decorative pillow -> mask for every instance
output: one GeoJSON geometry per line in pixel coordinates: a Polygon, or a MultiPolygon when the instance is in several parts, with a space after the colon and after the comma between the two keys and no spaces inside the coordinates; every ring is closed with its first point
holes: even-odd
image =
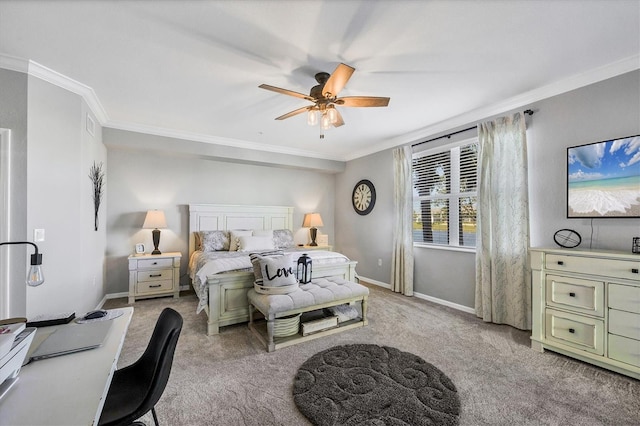
{"type": "Polygon", "coordinates": [[[238,249],[238,245],[239,237],[242,236],[252,236],[252,230],[231,230],[230,233],[230,242],[229,251],[237,251],[238,249]]]}
{"type": "Polygon", "coordinates": [[[294,246],[294,239],[292,231],[288,229],[280,229],[278,230],[274,230],[273,233],[274,244],[276,248],[281,249],[285,249],[290,248],[294,246]]]}
{"type": "Polygon", "coordinates": [[[238,251],[244,252],[262,250],[270,250],[275,248],[273,242],[273,237],[249,236],[239,236],[238,239],[238,251]]]}
{"type": "Polygon", "coordinates": [[[268,287],[276,287],[293,285],[297,284],[296,273],[296,269],[294,261],[293,254],[288,254],[281,256],[263,257],[260,261],[261,270],[263,282],[263,286],[268,287]]]}
{"type": "Polygon", "coordinates": [[[275,231],[268,229],[270,230],[253,230],[253,236],[266,237],[273,238],[274,232],[275,231]]]}
{"type": "Polygon", "coordinates": [[[271,251],[264,251],[257,253],[250,253],[249,256],[253,266],[254,272],[255,282],[261,285],[262,283],[262,275],[260,263],[260,260],[267,257],[283,256],[284,252],[281,250],[273,250],[271,251]]]}
{"type": "Polygon", "coordinates": [[[201,237],[200,232],[194,232],[194,238],[195,248],[193,248],[197,251],[202,249],[201,237]]]}
{"type": "Polygon", "coordinates": [[[200,250],[207,252],[216,251],[229,250],[229,235],[228,231],[217,230],[215,231],[200,231],[195,235],[199,235],[200,245],[200,250]]]}

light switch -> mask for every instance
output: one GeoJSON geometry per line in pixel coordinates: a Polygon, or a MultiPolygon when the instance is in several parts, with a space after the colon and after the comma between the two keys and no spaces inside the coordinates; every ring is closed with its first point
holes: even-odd
{"type": "Polygon", "coordinates": [[[34,229],[34,234],[33,238],[34,242],[40,242],[45,241],[45,230],[43,229],[34,229]]]}

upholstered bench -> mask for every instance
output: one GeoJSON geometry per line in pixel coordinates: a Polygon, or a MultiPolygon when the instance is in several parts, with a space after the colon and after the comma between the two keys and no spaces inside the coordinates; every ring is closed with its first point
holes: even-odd
{"type": "Polygon", "coordinates": [[[325,277],[321,278],[314,278],[309,284],[301,284],[297,290],[288,294],[274,295],[260,294],[253,289],[249,290],[247,296],[249,304],[249,327],[266,347],[268,352],[297,343],[350,329],[367,325],[367,300],[369,292],[368,288],[360,284],[348,281],[341,277],[325,277]],[[342,323],[336,327],[321,331],[305,336],[298,334],[288,337],[274,338],[274,325],[276,319],[293,315],[356,302],[361,302],[361,316],[356,319],[342,323]],[[266,337],[258,328],[254,320],[255,309],[263,314],[266,321],[266,337]]]}

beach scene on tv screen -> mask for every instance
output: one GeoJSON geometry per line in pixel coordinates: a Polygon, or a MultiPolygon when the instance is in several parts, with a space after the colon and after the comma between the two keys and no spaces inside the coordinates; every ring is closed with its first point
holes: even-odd
{"type": "Polygon", "coordinates": [[[640,136],[635,136],[568,148],[568,217],[640,217],[640,136]]]}

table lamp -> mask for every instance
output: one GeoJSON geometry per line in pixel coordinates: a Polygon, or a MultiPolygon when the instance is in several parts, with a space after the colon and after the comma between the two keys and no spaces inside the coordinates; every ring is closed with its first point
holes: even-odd
{"type": "Polygon", "coordinates": [[[302,227],[310,227],[310,232],[311,240],[310,246],[317,246],[316,240],[317,232],[317,227],[323,227],[323,222],[320,213],[308,213],[304,215],[303,223],[302,227]]]}
{"type": "Polygon", "coordinates": [[[146,217],[143,225],[143,229],[153,229],[152,234],[153,239],[154,249],[151,254],[154,255],[158,255],[162,252],[158,249],[160,238],[160,228],[167,228],[165,216],[163,210],[149,210],[146,215],[146,217]]]}

